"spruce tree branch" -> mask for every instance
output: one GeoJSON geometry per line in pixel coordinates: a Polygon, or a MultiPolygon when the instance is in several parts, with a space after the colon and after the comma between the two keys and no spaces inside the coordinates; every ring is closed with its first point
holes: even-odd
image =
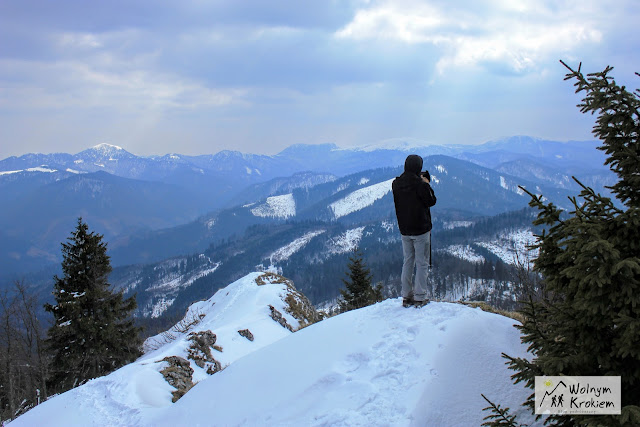
{"type": "Polygon", "coordinates": [[[490,406],[482,409],[485,410],[492,412],[484,418],[485,422],[481,426],[491,426],[518,427],[526,427],[526,424],[516,424],[516,415],[509,415],[509,408],[502,408],[499,404],[495,404],[491,401],[483,394],[480,395],[488,402],[490,406]]]}
{"type": "Polygon", "coordinates": [[[530,320],[533,322],[535,330],[543,340],[547,341],[547,337],[545,333],[540,329],[540,326],[538,321],[535,302],[533,300],[532,296],[529,296],[529,308],[530,306],[532,312],[532,316],[530,320]]]}

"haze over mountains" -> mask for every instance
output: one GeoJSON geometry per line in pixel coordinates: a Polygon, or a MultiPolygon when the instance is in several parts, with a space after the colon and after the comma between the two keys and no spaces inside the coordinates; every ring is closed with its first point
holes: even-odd
{"type": "MultiPolygon", "coordinates": [[[[149,316],[167,301],[176,298],[175,290],[205,281],[198,299],[261,265],[286,267],[286,263],[322,265],[337,256],[342,260],[355,245],[367,245],[372,251],[383,250],[382,246],[397,239],[390,181],[401,172],[407,153],[423,155],[439,200],[433,212],[435,230],[445,230],[455,224],[473,225],[483,218],[525,208],[530,198],[518,188],[519,184],[569,210],[568,196],[577,195],[579,187],[571,178],[571,174],[602,192],[614,179],[594,141],[560,143],[527,137],[514,137],[477,146],[422,146],[419,142],[398,140],[346,150],[333,145],[294,145],[273,156],[224,151],[214,155],[186,156],[176,154],[146,157],[136,156],[119,147],[102,144],[77,154],[29,154],[0,161],[0,199],[5,207],[0,214],[0,244],[2,284],[46,267],[42,277],[51,277],[59,262],[61,245],[81,215],[93,229],[105,235],[114,267],[114,280],[125,289],[134,290],[133,283],[148,283],[140,289],[163,289],[171,294],[145,292],[149,299],[140,305],[149,316]],[[144,264],[165,272],[174,268],[174,287],[164,288],[159,284],[172,281],[166,276],[150,275],[144,264]]],[[[184,309],[195,295],[187,294],[175,302],[177,312],[184,309]]],[[[317,293],[303,285],[304,290],[317,303],[326,292],[317,293]]],[[[481,257],[480,246],[465,251],[481,257]]],[[[443,246],[439,249],[453,253],[453,249],[443,246]]]]}

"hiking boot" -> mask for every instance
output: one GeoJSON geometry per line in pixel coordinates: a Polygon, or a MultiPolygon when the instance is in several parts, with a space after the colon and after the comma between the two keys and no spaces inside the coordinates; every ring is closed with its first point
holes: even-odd
{"type": "Polygon", "coordinates": [[[413,306],[415,302],[412,297],[408,297],[410,298],[403,298],[403,300],[402,304],[405,308],[413,306]]]}
{"type": "Polygon", "coordinates": [[[413,306],[417,308],[418,308],[422,307],[426,305],[430,302],[429,299],[424,299],[426,300],[418,301],[417,300],[413,302],[413,306]]]}

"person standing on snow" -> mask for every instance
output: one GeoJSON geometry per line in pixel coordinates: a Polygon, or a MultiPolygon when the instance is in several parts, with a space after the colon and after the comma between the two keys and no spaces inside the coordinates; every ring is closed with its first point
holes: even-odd
{"type": "Polygon", "coordinates": [[[430,208],[436,204],[436,197],[429,183],[428,172],[421,176],[421,171],[423,164],[423,159],[417,155],[410,155],[405,159],[404,173],[393,180],[392,187],[397,220],[401,235],[403,251],[403,265],[401,278],[403,302],[404,306],[421,306],[429,302],[427,298],[427,285],[429,264],[430,242],[430,235],[432,227],[430,208]],[[414,283],[412,284],[414,269],[416,270],[414,283]]]}

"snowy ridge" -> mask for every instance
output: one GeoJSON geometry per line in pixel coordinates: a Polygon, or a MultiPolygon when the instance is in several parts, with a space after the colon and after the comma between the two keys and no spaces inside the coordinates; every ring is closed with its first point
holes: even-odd
{"type": "MultiPolygon", "coordinates": [[[[66,426],[72,425],[117,426],[141,426],[170,425],[162,419],[173,405],[171,392],[176,390],[166,382],[160,371],[169,365],[161,359],[170,356],[176,356],[187,359],[189,345],[188,334],[192,332],[211,331],[217,336],[216,344],[222,351],[213,350],[214,357],[226,368],[240,358],[287,336],[292,333],[270,318],[270,304],[296,329],[300,323],[285,311],[286,304],[283,300],[289,290],[285,283],[268,282],[260,287],[256,281],[264,273],[251,273],[217,292],[211,299],[192,304],[181,324],[195,323],[185,330],[175,327],[166,333],[148,339],[145,343],[146,348],[156,347],[134,362],[104,377],[95,379],[84,385],[52,398],[15,420],[11,426],[27,425],[66,426]],[[255,339],[251,342],[237,332],[242,329],[250,329],[255,339]],[[165,343],[158,347],[158,340],[165,343]]],[[[194,382],[201,382],[220,374],[211,375],[191,361],[194,382]]],[[[183,420],[172,425],[185,425],[183,420]]]]}
{"type": "Polygon", "coordinates": [[[394,179],[390,179],[376,184],[359,189],[349,194],[345,197],[330,204],[329,206],[333,212],[335,219],[342,217],[371,205],[377,200],[383,197],[392,190],[391,185],[394,179]]]}
{"type": "MultiPolygon", "coordinates": [[[[243,343],[245,342],[236,338],[238,329],[249,328],[254,334],[255,338],[253,342],[262,343],[271,342],[274,337],[280,338],[291,332],[271,320],[268,305],[273,305],[296,330],[300,325],[299,321],[286,312],[284,299],[287,289],[286,283],[270,283],[260,286],[255,281],[265,273],[255,272],[242,278],[215,293],[213,297],[206,301],[196,302],[189,307],[184,319],[188,321],[204,315],[203,319],[191,331],[212,330],[217,336],[217,344],[224,349],[226,344],[233,347],[232,343],[243,343]],[[257,331],[265,328],[262,322],[267,320],[266,324],[270,326],[274,324],[278,328],[266,328],[272,332],[269,337],[261,336],[259,341],[257,331]],[[282,329],[286,334],[276,333],[282,329]]],[[[230,363],[245,353],[237,351],[224,351],[216,358],[224,365],[230,363]]],[[[180,350],[185,343],[177,340],[166,344],[157,350],[164,349],[164,352],[180,350]]],[[[163,342],[163,334],[148,338],[145,342],[145,348],[152,348],[163,342]]],[[[252,348],[242,345],[243,352],[252,348]]],[[[156,352],[151,351],[146,355],[150,357],[156,352]]]]}
{"type": "Polygon", "coordinates": [[[296,204],[292,193],[288,194],[268,197],[264,203],[252,209],[251,212],[254,216],[263,217],[281,218],[285,219],[296,215],[296,204]]]}
{"type": "Polygon", "coordinates": [[[296,239],[290,243],[278,249],[272,253],[269,257],[271,265],[277,262],[285,261],[286,260],[309,243],[313,238],[325,232],[327,230],[318,230],[307,233],[301,237],[296,239]]]}
{"type": "Polygon", "coordinates": [[[4,171],[0,171],[0,175],[5,175],[18,173],[23,172],[38,172],[49,173],[53,173],[57,172],[57,170],[48,168],[46,165],[42,165],[42,166],[24,169],[25,170],[4,171]]]}
{"type": "Polygon", "coordinates": [[[372,152],[378,150],[409,151],[413,151],[423,149],[427,146],[431,145],[429,142],[414,138],[392,138],[377,143],[361,145],[350,149],[355,151],[372,152]]]}
{"type": "Polygon", "coordinates": [[[521,384],[515,386],[500,354],[504,352],[512,356],[530,358],[511,319],[458,304],[433,302],[422,309],[404,309],[397,298],[330,318],[292,334],[264,315],[263,304],[280,299],[278,284],[254,285],[259,273],[254,273],[219,291],[212,299],[192,305],[193,313],[206,314],[194,330],[210,329],[216,333],[223,352],[212,351],[227,368],[213,375],[192,364],[198,385],[189,391],[175,404],[171,403],[171,388],[158,372],[167,364],[159,361],[169,355],[184,355],[187,342],[184,335],[121,369],[49,400],[14,421],[14,426],[102,425],[155,426],[198,425],[332,426],[337,425],[384,426],[472,426],[481,424],[486,404],[480,394],[511,408],[521,422],[533,422],[520,405],[531,392],[521,384]],[[248,327],[256,338],[253,342],[241,337],[237,330],[248,327]]]}
{"type": "Polygon", "coordinates": [[[2,171],[0,172],[0,176],[3,175],[15,174],[16,173],[23,172],[23,170],[15,170],[13,171],[2,171]]]}

